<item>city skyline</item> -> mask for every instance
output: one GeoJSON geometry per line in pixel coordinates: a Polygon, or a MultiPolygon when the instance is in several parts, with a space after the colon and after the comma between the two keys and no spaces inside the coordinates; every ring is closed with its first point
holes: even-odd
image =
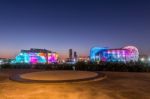
{"type": "Polygon", "coordinates": [[[121,0],[123,1],[117,0],[107,0],[103,1],[93,0],[63,0],[65,1],[59,0],[54,1],[48,0],[2,0],[0,2],[0,14],[1,12],[0,21],[0,46],[1,44],[0,51],[0,57],[9,58],[15,57],[20,51],[22,49],[39,48],[43,48],[58,52],[62,57],[68,57],[68,49],[72,49],[77,51],[78,55],[83,56],[89,56],[90,47],[91,48],[95,46],[102,47],[117,48],[121,48],[125,46],[130,45],[136,46],[139,50],[140,54],[145,54],[150,55],[150,46],[148,45],[150,34],[150,18],[149,20],[150,14],[150,6],[149,8],[150,0],[121,0]]]}

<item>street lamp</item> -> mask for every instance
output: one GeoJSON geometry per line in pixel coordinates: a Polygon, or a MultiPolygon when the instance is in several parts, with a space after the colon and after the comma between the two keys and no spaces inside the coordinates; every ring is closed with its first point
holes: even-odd
{"type": "Polygon", "coordinates": [[[145,58],[143,57],[140,59],[143,63],[145,60],[145,58]]]}
{"type": "Polygon", "coordinates": [[[3,61],[1,59],[0,61],[0,65],[1,65],[3,61]]]}
{"type": "Polygon", "coordinates": [[[150,62],[150,56],[148,59],[148,62],[150,62]]]}

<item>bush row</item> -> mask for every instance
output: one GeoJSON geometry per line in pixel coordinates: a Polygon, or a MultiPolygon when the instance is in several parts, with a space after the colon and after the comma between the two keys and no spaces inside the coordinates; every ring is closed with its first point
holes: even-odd
{"type": "Polygon", "coordinates": [[[94,71],[112,71],[133,72],[150,72],[150,68],[149,64],[139,63],[141,62],[133,63],[134,62],[126,63],[99,63],[100,64],[94,63],[89,63],[79,62],[75,64],[38,64],[34,65],[28,64],[5,64],[0,66],[3,70],[3,68],[5,69],[7,68],[11,69],[9,68],[16,69],[32,69],[30,68],[37,69],[52,70],[74,70],[72,69],[79,70],[94,71]]]}

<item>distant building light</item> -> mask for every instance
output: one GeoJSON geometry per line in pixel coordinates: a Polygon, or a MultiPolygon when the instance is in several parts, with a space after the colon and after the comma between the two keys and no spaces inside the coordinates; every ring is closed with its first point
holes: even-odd
{"type": "Polygon", "coordinates": [[[65,60],[62,60],[62,63],[65,63],[65,60]]]}
{"type": "Polygon", "coordinates": [[[148,59],[149,63],[150,61],[150,56],[148,59]]]}
{"type": "Polygon", "coordinates": [[[143,62],[145,61],[145,58],[143,58],[139,59],[143,62]]]}
{"type": "Polygon", "coordinates": [[[1,61],[0,59],[0,66],[3,62],[2,59],[1,61]]]}

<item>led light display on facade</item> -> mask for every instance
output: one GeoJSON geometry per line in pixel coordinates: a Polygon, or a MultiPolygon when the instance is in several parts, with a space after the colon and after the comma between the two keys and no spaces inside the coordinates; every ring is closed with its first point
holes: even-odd
{"type": "Polygon", "coordinates": [[[29,50],[23,50],[17,55],[15,59],[15,63],[22,63],[35,64],[40,63],[44,64],[47,63],[48,64],[53,63],[57,63],[58,59],[58,54],[54,52],[49,51],[44,49],[33,49],[29,50]]]}
{"type": "Polygon", "coordinates": [[[112,49],[97,47],[92,48],[90,52],[90,59],[91,61],[95,61],[100,62],[98,61],[109,62],[127,62],[134,61],[138,61],[139,55],[138,49],[136,47],[132,46],[128,46],[123,48],[117,49],[112,49]]]}

